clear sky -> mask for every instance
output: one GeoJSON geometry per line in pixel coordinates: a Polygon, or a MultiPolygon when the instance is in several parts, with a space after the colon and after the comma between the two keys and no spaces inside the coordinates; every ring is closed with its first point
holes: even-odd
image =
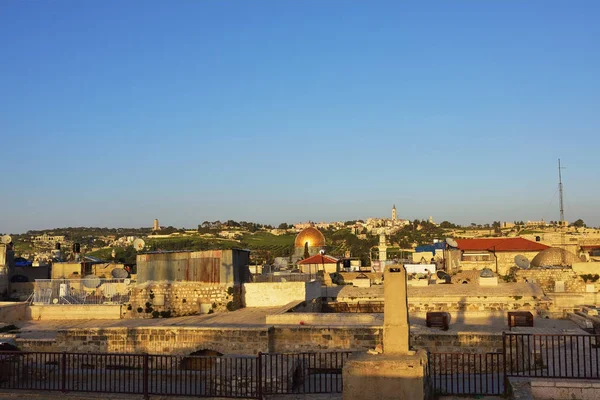
{"type": "Polygon", "coordinates": [[[216,1],[4,0],[0,2],[0,134],[4,175],[0,205],[0,233],[66,226],[151,226],[154,217],[164,225],[193,227],[205,220],[230,219],[269,223],[342,220],[389,215],[395,202],[399,217],[486,223],[496,220],[558,220],[557,159],[562,158],[567,221],[582,218],[590,225],[600,225],[599,199],[600,99],[600,1],[532,1],[412,1],[292,0],[216,1]]]}

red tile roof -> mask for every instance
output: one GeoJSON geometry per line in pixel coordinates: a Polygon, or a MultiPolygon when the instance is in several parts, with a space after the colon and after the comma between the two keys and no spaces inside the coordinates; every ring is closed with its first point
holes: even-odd
{"type": "Polygon", "coordinates": [[[303,260],[299,261],[298,264],[326,264],[337,263],[338,260],[334,258],[330,257],[326,255],[322,256],[321,254],[317,254],[317,255],[312,256],[303,260]]]}
{"type": "Polygon", "coordinates": [[[507,252],[541,251],[550,248],[550,246],[528,240],[520,237],[514,238],[493,238],[471,239],[456,239],[456,241],[460,250],[469,251],[482,251],[486,250],[490,251],[507,252]]]}

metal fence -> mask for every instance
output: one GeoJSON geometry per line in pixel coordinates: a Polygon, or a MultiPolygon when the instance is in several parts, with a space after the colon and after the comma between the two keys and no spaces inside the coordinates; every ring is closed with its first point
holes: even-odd
{"type": "Polygon", "coordinates": [[[317,274],[293,273],[287,274],[265,274],[253,275],[252,278],[253,282],[257,283],[276,282],[309,282],[315,280],[322,281],[322,277],[317,274]]]}
{"type": "Polygon", "coordinates": [[[128,279],[87,279],[36,279],[35,282],[33,296],[31,300],[33,304],[59,305],[64,304],[93,305],[106,304],[123,304],[129,301],[131,290],[135,282],[128,279]]]}
{"type": "Polygon", "coordinates": [[[434,393],[438,395],[499,395],[504,393],[504,358],[502,353],[487,353],[483,354],[463,353],[429,353],[428,370],[431,385],[434,393]]]}
{"type": "Polygon", "coordinates": [[[17,390],[37,390],[71,392],[94,392],[143,395],[147,398],[151,395],[244,398],[260,398],[264,395],[303,393],[340,393],[342,389],[342,368],[351,352],[281,354],[260,354],[256,356],[189,356],[130,354],[36,352],[5,352],[0,352],[0,389],[17,390]]]}
{"type": "Polygon", "coordinates": [[[566,379],[600,379],[599,357],[600,335],[539,334],[505,333],[504,338],[504,344],[506,356],[506,376],[561,378],[566,379]]]}

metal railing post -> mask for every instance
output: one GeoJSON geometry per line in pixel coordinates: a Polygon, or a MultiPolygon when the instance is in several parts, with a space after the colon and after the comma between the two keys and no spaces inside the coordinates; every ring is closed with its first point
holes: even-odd
{"type": "Polygon", "coordinates": [[[66,361],[67,353],[66,351],[62,353],[61,358],[61,390],[64,394],[66,391],[66,361]]]}
{"type": "Polygon", "coordinates": [[[143,355],[143,395],[145,400],[149,400],[149,356],[146,352],[143,355]]]}
{"type": "Polygon", "coordinates": [[[503,331],[502,335],[503,347],[502,358],[503,356],[503,375],[504,391],[504,395],[507,396],[509,392],[508,387],[509,387],[507,375],[507,368],[506,364],[508,359],[506,349],[506,332],[503,331]]]}
{"type": "Polygon", "coordinates": [[[262,378],[262,352],[259,352],[257,356],[257,399],[262,400],[263,396],[262,389],[263,385],[262,378]]]}

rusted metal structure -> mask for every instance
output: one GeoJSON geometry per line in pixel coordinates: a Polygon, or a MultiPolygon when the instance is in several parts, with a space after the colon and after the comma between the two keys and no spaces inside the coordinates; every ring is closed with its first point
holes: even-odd
{"type": "Polygon", "coordinates": [[[233,249],[233,250],[186,251],[170,252],[158,252],[141,254],[137,254],[137,283],[143,283],[149,281],[191,281],[208,283],[227,284],[234,286],[250,281],[249,260],[250,250],[233,249]]]}

